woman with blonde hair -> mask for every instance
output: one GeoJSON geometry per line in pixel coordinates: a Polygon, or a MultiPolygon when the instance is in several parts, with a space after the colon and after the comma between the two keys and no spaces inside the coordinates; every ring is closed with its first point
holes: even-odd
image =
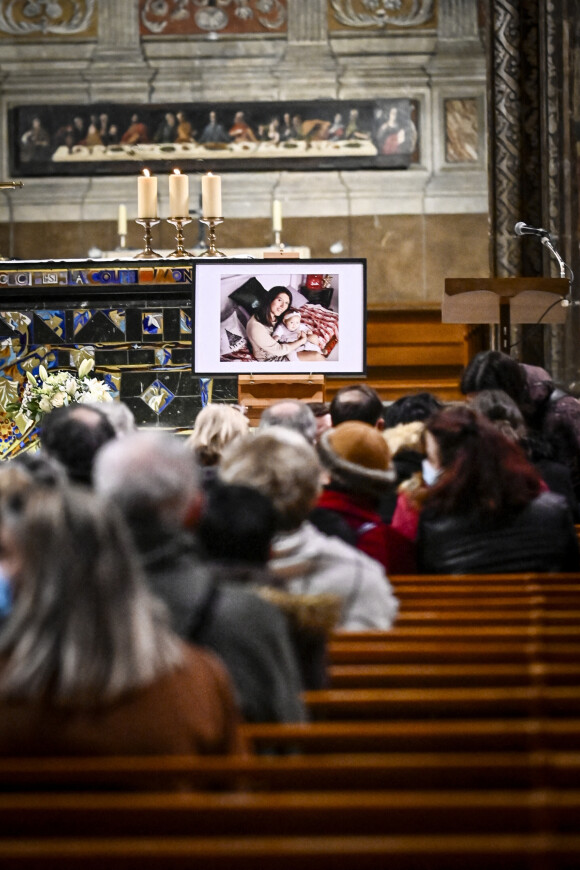
{"type": "Polygon", "coordinates": [[[141,575],[125,525],[115,506],[88,490],[70,485],[45,487],[21,469],[0,471],[0,570],[6,575],[12,591],[12,607],[0,630],[0,755],[219,754],[238,751],[237,710],[227,673],[220,661],[211,654],[182,642],[170,628],[164,606],[149,590],[141,575]]]}
{"type": "MultiPolygon", "coordinates": [[[[249,422],[243,411],[236,407],[225,403],[210,403],[201,410],[196,419],[193,431],[187,440],[187,446],[193,451],[200,466],[207,469],[215,469],[219,464],[223,450],[231,442],[248,434],[249,422]]],[[[205,476],[209,479],[213,478],[213,472],[209,470],[205,476]]]]}

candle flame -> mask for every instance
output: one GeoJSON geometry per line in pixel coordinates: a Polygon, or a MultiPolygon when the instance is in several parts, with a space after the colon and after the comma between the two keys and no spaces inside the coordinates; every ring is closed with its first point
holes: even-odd
{"type": "Polygon", "coordinates": [[[179,169],[177,168],[176,167],[173,171],[173,174],[178,175],[182,174],[181,173],[179,169]]]}
{"type": "Polygon", "coordinates": [[[142,175],[146,177],[149,177],[150,175],[150,171],[146,168],[142,170],[142,175]]]}

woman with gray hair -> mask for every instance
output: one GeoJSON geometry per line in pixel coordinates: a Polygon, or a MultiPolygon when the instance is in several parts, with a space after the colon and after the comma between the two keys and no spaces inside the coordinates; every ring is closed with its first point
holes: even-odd
{"type": "Polygon", "coordinates": [[[7,576],[13,591],[13,607],[0,632],[0,755],[228,753],[238,750],[237,715],[228,677],[221,663],[209,653],[182,643],[168,626],[164,607],[148,590],[140,574],[123,520],[113,507],[91,492],[68,486],[41,487],[19,469],[7,469],[0,473],[0,568],[7,576]]]}
{"type": "Polygon", "coordinates": [[[338,538],[328,537],[306,520],[320,493],[322,471],[315,449],[298,433],[276,425],[233,444],[224,452],[220,466],[220,476],[225,482],[253,486],[269,497],[277,510],[279,519],[278,532],[273,541],[269,568],[276,579],[290,592],[297,595],[334,595],[339,597],[341,604],[339,627],[348,630],[389,628],[396,617],[398,603],[381,564],[338,538]]]}

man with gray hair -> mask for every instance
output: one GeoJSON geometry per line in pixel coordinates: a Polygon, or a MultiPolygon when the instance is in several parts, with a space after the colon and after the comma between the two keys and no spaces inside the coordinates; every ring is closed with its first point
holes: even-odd
{"type": "Polygon", "coordinates": [[[393,624],[398,608],[398,602],[382,567],[377,561],[337,538],[326,536],[306,520],[320,492],[321,468],[314,448],[299,434],[277,426],[236,442],[228,447],[222,457],[219,473],[224,482],[251,485],[269,496],[278,512],[279,531],[273,542],[270,570],[289,592],[297,594],[328,594],[339,596],[342,601],[342,612],[339,627],[348,630],[371,629],[387,629],[393,624]]]}
{"type": "Polygon", "coordinates": [[[204,564],[197,550],[193,529],[198,519],[202,497],[198,471],[191,453],[175,435],[142,431],[114,441],[99,453],[94,471],[95,488],[120,507],[133,534],[150,587],[168,605],[174,629],[185,639],[209,648],[221,656],[231,675],[243,715],[247,721],[302,721],[305,715],[300,696],[300,677],[285,618],[279,609],[241,585],[215,581],[215,576],[204,564]]]}
{"type": "Polygon", "coordinates": [[[296,431],[303,435],[310,444],[315,443],[317,428],[316,419],[308,404],[297,400],[288,399],[278,401],[270,405],[262,412],[259,423],[259,431],[273,426],[279,426],[296,431]]]}

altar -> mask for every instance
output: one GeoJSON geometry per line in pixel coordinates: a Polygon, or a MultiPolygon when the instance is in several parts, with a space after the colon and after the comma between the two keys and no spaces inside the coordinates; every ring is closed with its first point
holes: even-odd
{"type": "MultiPolygon", "coordinates": [[[[109,384],[114,397],[128,405],[139,425],[177,429],[190,427],[202,403],[203,384],[192,372],[192,328],[191,317],[193,268],[191,261],[76,260],[72,261],[9,261],[0,265],[0,404],[3,408],[17,397],[28,372],[36,372],[41,364],[48,370],[77,369],[83,358],[94,357],[96,374],[109,384]]],[[[237,402],[237,381],[235,377],[221,377],[213,381],[213,400],[237,402]]],[[[5,422],[2,435],[3,453],[13,448],[21,433],[5,422]]]]}

